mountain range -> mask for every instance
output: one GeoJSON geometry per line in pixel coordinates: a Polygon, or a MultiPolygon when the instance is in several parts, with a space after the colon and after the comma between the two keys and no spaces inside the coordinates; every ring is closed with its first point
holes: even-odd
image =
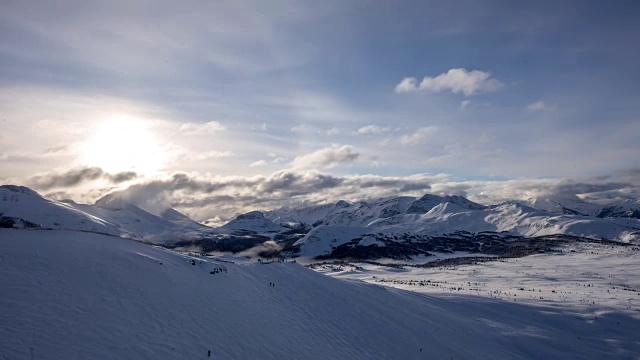
{"type": "Polygon", "coordinates": [[[366,253],[366,257],[428,255],[435,251],[453,252],[462,250],[474,253],[504,251],[506,244],[518,243],[527,244],[519,240],[563,235],[595,240],[608,240],[628,243],[640,241],[640,202],[630,200],[607,206],[600,206],[577,199],[537,198],[524,201],[510,201],[494,205],[482,205],[456,195],[442,196],[427,194],[419,198],[403,196],[351,203],[342,200],[332,203],[300,208],[284,208],[267,211],[253,211],[238,216],[221,227],[211,228],[194,221],[172,208],[166,209],[157,215],[147,212],[116,193],[107,195],[91,205],[49,199],[26,187],[11,185],[0,186],[0,227],[21,227],[76,230],[106,234],[139,240],[165,246],[186,248],[205,252],[216,251],[242,252],[260,245],[262,249],[257,253],[263,256],[329,256],[343,254],[356,257],[366,253]]]}

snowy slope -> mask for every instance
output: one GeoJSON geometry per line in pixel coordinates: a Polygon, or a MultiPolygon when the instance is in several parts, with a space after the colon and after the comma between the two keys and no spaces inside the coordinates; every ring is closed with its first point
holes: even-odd
{"type": "Polygon", "coordinates": [[[10,185],[0,186],[0,212],[1,216],[22,219],[35,224],[41,227],[50,228],[65,228],[113,234],[120,234],[121,232],[117,225],[101,218],[87,213],[68,204],[47,199],[27,187],[10,185]]]}
{"type": "Polygon", "coordinates": [[[627,200],[619,204],[616,204],[605,207],[601,209],[597,216],[603,218],[631,218],[640,219],[640,200],[627,200]]]}
{"type": "Polygon", "coordinates": [[[226,230],[241,230],[252,231],[258,233],[262,233],[279,232],[285,230],[286,228],[273,222],[265,217],[263,213],[259,211],[253,211],[248,213],[239,215],[236,218],[222,226],[219,228],[226,230]]]}
{"type": "Polygon", "coordinates": [[[296,209],[289,209],[283,208],[270,211],[264,212],[265,217],[277,223],[284,224],[297,223],[310,226],[322,221],[326,218],[332,215],[345,212],[349,212],[354,206],[345,201],[341,200],[333,204],[327,204],[296,209]]]}
{"type": "Polygon", "coordinates": [[[129,240],[79,232],[0,229],[0,359],[205,359],[210,349],[212,359],[578,359],[594,358],[625,359],[636,357],[640,350],[637,338],[638,320],[615,313],[603,316],[603,321],[589,323],[570,309],[555,309],[469,296],[441,298],[356,282],[333,279],[292,263],[262,265],[246,261],[235,264],[208,259],[196,259],[191,265],[191,258],[129,240]]]}
{"type": "Polygon", "coordinates": [[[136,238],[158,243],[167,243],[177,239],[186,239],[200,236],[204,233],[209,233],[213,229],[194,221],[173,209],[166,209],[161,216],[154,215],[128,202],[116,195],[106,195],[93,205],[79,204],[71,204],[69,205],[84,212],[118,225],[124,236],[136,238]]]}
{"type": "MultiPolygon", "coordinates": [[[[423,202],[420,207],[421,211],[429,209],[425,214],[413,213],[402,214],[369,222],[348,221],[328,222],[334,226],[325,229],[321,225],[295,244],[301,248],[301,253],[310,256],[315,251],[322,251],[314,255],[327,255],[334,247],[348,242],[355,237],[367,234],[403,234],[407,233],[426,236],[450,235],[458,231],[473,233],[490,232],[505,232],[512,235],[531,237],[555,234],[565,234],[592,238],[617,240],[627,242],[640,242],[640,222],[634,219],[605,219],[575,215],[552,214],[514,202],[509,202],[484,208],[481,210],[469,209],[464,202],[452,203],[448,202],[440,203],[431,202],[427,205],[423,202]],[[320,245],[323,240],[326,244],[320,245]]],[[[347,217],[343,214],[342,219],[347,217]]]]}
{"type": "Polygon", "coordinates": [[[576,215],[595,216],[601,211],[602,206],[586,202],[577,197],[543,196],[541,197],[530,198],[524,201],[519,202],[523,204],[536,209],[558,214],[567,214],[576,215]]]}
{"type": "Polygon", "coordinates": [[[57,201],[45,198],[29,188],[19,186],[5,185],[0,187],[0,212],[1,216],[23,219],[44,228],[81,230],[109,234],[161,243],[169,243],[176,240],[197,237],[215,231],[194,221],[172,209],[165,210],[162,217],[151,214],[131,204],[116,196],[108,195],[97,201],[95,205],[80,204],[70,201],[57,201]]]}

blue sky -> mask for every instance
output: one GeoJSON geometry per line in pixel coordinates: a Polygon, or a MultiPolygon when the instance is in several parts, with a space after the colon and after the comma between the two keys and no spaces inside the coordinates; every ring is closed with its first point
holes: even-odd
{"type": "Polygon", "coordinates": [[[0,136],[0,181],[28,184],[45,193],[88,201],[114,190],[150,188],[154,184],[175,182],[177,172],[199,182],[211,184],[240,179],[272,180],[291,173],[304,180],[321,175],[342,179],[332,190],[307,186],[304,191],[247,197],[251,189],[212,191],[156,190],[153,196],[194,213],[184,197],[210,208],[196,217],[203,219],[216,216],[216,196],[228,196],[240,205],[224,210],[225,214],[255,206],[277,206],[284,199],[298,203],[333,201],[337,197],[361,198],[389,195],[455,191],[471,197],[492,192],[491,201],[554,191],[553,184],[591,182],[629,185],[613,189],[631,197],[637,190],[634,174],[640,152],[640,84],[639,5],[633,1],[546,1],[529,3],[506,1],[338,1],[130,2],[59,2],[1,1],[0,6],[0,122],[5,130],[0,136]],[[342,185],[368,177],[381,183],[365,190],[342,185]],[[531,192],[530,181],[552,185],[531,192]]]}

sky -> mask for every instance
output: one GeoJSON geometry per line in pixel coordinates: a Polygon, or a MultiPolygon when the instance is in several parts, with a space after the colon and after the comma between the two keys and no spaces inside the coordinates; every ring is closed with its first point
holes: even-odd
{"type": "Polygon", "coordinates": [[[640,197],[640,45],[640,5],[635,1],[343,1],[160,1],[0,1],[0,183],[24,184],[51,198],[90,203],[116,190],[151,212],[170,205],[199,221],[216,224],[244,211],[401,195],[419,196],[425,193],[464,195],[483,204],[541,196],[579,197],[598,202],[640,197]]]}

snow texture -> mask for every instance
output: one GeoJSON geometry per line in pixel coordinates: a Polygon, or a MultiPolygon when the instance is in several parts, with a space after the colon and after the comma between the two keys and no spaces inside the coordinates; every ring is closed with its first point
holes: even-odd
{"type": "Polygon", "coordinates": [[[133,241],[109,236],[70,231],[0,229],[0,359],[205,359],[210,349],[212,359],[260,358],[265,359],[538,359],[634,358],[640,351],[637,336],[640,320],[620,312],[609,312],[591,322],[567,310],[472,296],[443,298],[353,281],[344,281],[320,274],[293,263],[261,264],[244,260],[233,263],[226,259],[200,258],[179,254],[133,241]]]}

